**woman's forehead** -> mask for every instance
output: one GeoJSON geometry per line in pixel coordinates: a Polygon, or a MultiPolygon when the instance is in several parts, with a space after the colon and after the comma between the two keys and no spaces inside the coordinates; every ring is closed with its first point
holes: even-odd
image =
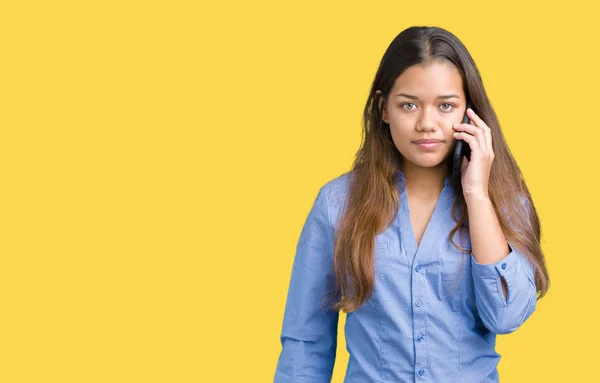
{"type": "Polygon", "coordinates": [[[395,80],[391,95],[393,98],[399,93],[403,93],[415,96],[420,99],[430,98],[434,99],[443,95],[456,94],[462,97],[464,95],[462,83],[462,78],[457,68],[453,64],[433,63],[425,65],[414,65],[408,68],[399,76],[395,80]]]}

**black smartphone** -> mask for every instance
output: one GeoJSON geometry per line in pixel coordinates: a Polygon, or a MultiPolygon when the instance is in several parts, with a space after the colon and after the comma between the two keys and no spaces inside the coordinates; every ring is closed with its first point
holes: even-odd
{"type": "MultiPolygon", "coordinates": [[[[456,190],[462,192],[461,181],[461,168],[463,160],[463,156],[470,160],[471,149],[468,143],[463,140],[457,140],[453,156],[452,171],[452,181],[454,185],[456,190]]],[[[471,122],[465,110],[465,112],[463,119],[461,123],[465,124],[471,122]]],[[[473,109],[469,101],[467,101],[467,108],[473,109]]]]}

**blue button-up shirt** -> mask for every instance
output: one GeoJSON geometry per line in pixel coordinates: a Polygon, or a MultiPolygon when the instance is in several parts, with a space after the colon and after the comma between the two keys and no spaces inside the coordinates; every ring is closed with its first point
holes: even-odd
{"type": "MultiPolygon", "coordinates": [[[[536,309],[536,297],[533,266],[523,253],[509,244],[510,254],[494,264],[478,264],[471,253],[462,253],[451,244],[448,236],[455,223],[451,217],[451,206],[455,192],[448,177],[421,241],[418,247],[411,224],[403,173],[398,171],[397,184],[400,195],[400,209],[392,225],[375,237],[375,283],[373,296],[357,309],[346,316],[345,335],[349,357],[344,382],[498,382],[497,365],[501,356],[495,351],[496,334],[505,334],[516,330],[536,309]],[[503,295],[501,278],[506,279],[507,297],[503,295]]],[[[348,194],[349,172],[329,181],[320,189],[300,234],[292,270],[280,339],[282,346],[274,377],[275,383],[309,383],[330,382],[336,355],[338,312],[327,310],[323,299],[333,284],[333,253],[334,235],[348,194]]],[[[470,248],[470,236],[456,234],[454,240],[463,247],[470,248]]]]}

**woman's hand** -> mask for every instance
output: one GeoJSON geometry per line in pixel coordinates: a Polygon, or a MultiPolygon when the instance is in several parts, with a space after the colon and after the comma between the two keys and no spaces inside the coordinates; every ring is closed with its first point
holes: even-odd
{"type": "Polygon", "coordinates": [[[494,156],[492,145],[491,129],[485,123],[482,119],[478,116],[469,108],[466,112],[472,123],[467,124],[458,123],[453,125],[455,138],[464,140],[469,146],[471,150],[470,161],[463,157],[463,162],[461,166],[461,180],[463,192],[465,199],[469,197],[482,198],[489,198],[488,186],[489,184],[489,177],[494,156]]]}

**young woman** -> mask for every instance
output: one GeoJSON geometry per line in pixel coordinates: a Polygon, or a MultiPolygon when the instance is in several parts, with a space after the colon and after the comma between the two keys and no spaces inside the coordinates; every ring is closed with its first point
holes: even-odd
{"type": "Polygon", "coordinates": [[[540,244],[540,223],[530,193],[509,150],[475,64],[464,45],[452,33],[437,27],[410,27],[399,34],[385,51],[364,110],[364,138],[351,170],[328,182],[320,189],[300,235],[294,261],[281,334],[282,349],[276,369],[275,382],[313,383],[330,382],[335,359],[339,309],[347,313],[345,335],[349,359],[344,382],[499,382],[497,367],[500,356],[495,350],[496,335],[516,331],[536,308],[536,301],[548,291],[549,278],[540,244]],[[459,185],[452,181],[453,152],[460,139],[471,149],[470,159],[462,157],[459,185]],[[466,112],[470,123],[461,123],[466,112]],[[467,101],[477,113],[466,108],[467,101]]]}

